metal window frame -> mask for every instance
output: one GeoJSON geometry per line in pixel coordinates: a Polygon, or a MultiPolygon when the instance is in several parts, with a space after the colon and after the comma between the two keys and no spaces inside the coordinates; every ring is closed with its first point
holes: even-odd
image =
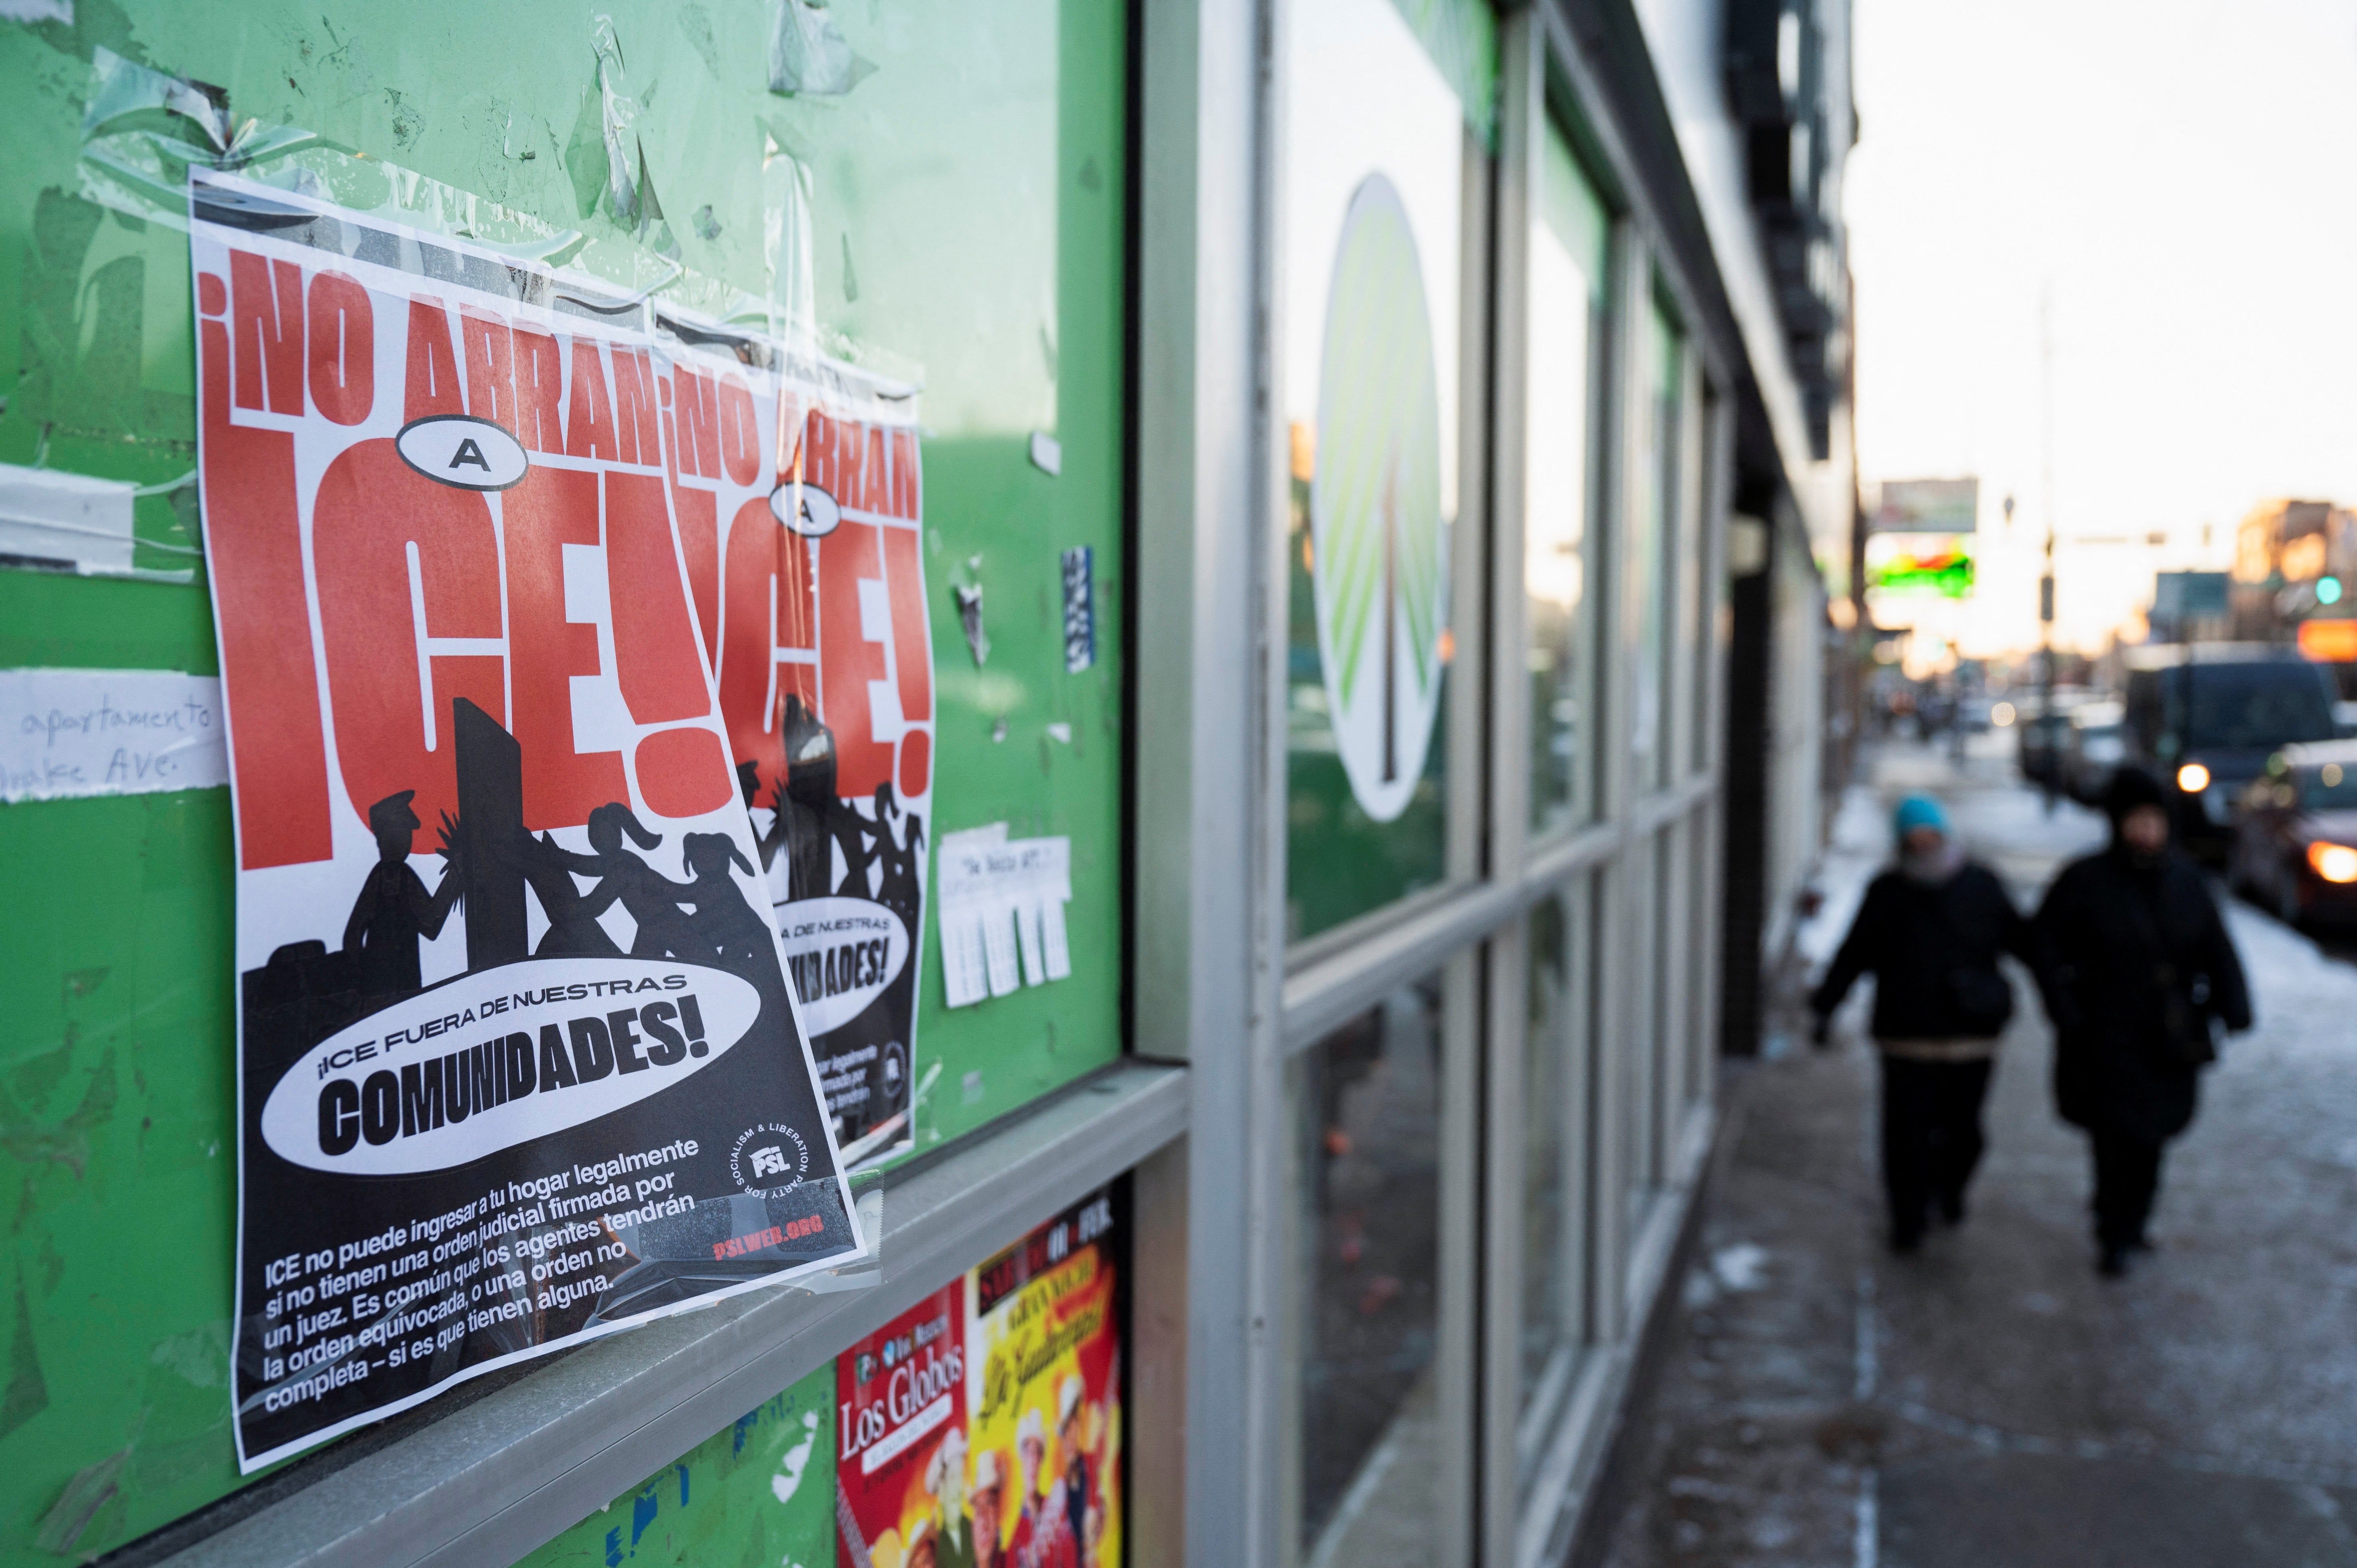
{"type": "MultiPolygon", "coordinates": [[[[1272,938],[1268,1029],[1249,1040],[1252,1074],[1274,1108],[1293,1109],[1285,1065],[1333,1027],[1378,1001],[1405,977],[1443,969],[1448,995],[1444,1054],[1440,1350],[1442,1452],[1453,1457],[1440,1486],[1440,1568],[1470,1563],[1475,1539],[1475,1353],[1480,1180],[1478,1148],[1485,1003],[1479,943],[1512,914],[1500,903],[1485,832],[1492,815],[1489,697],[1491,571],[1490,440],[1492,157],[1465,132],[1460,219],[1457,516],[1451,531],[1450,621],[1456,646],[1448,732],[1443,886],[1373,910],[1302,944],[1284,941],[1287,864],[1286,843],[1289,474],[1282,429],[1286,286],[1284,97],[1291,50],[1286,0],[1264,0],[1259,312],[1262,332],[1258,570],[1261,793],[1254,817],[1262,835],[1254,867],[1263,907],[1260,928],[1272,938]]],[[[1265,1150],[1243,1170],[1266,1245],[1252,1261],[1265,1272],[1254,1295],[1254,1336],[1274,1355],[1265,1378],[1242,1391],[1260,1408],[1251,1424],[1262,1441],[1278,1444],[1261,1475],[1292,1476],[1297,1416],[1289,1391],[1298,1369],[1267,1326],[1291,1324],[1297,1314],[1297,1260],[1286,1249],[1291,1172],[1265,1150]]],[[[1254,1523],[1243,1554],[1226,1559],[1189,1552],[1190,1562],[1276,1566],[1297,1560],[1291,1509],[1298,1482],[1275,1487],[1275,1505],[1254,1523]]]]}
{"type": "MultiPolygon", "coordinates": [[[[1564,895],[1582,906],[1575,923],[1593,982],[1570,1144],[1591,1207],[1582,1246],[1590,1289],[1583,1326],[1587,1338],[1526,1498],[1514,1496],[1514,1466],[1486,1462],[1477,1480],[1480,1538],[1525,1556],[1559,1539],[1626,1369],[1629,1328],[1655,1289],[1709,1117],[1706,1051],[1695,1047],[1717,1004],[1680,983],[1677,1026],[1655,1001],[1655,964],[1675,951],[1708,993],[1717,972],[1677,938],[1699,913],[1690,871],[1709,850],[1719,807],[1717,751],[1687,742],[1659,784],[1635,778],[1627,759],[1636,618],[1628,529],[1645,314],[1627,305],[1658,286],[1684,321],[1699,315],[1605,123],[1579,115],[1580,70],[1553,14],[1531,7],[1502,17],[1491,461],[1489,614],[1488,875],[1409,899],[1291,950],[1279,993],[1279,1050],[1288,1057],[1382,996],[1397,979],[1480,947],[1490,1020],[1480,1049],[1489,1136],[1482,1141],[1481,1451],[1503,1456],[1534,1441],[1514,1430],[1519,1244],[1501,1222],[1519,1190],[1519,1139],[1503,1115],[1518,1084],[1523,916],[1538,900],[1564,895]],[[1527,830],[1527,724],[1521,684],[1520,464],[1531,139],[1548,113],[1574,119],[1582,150],[1618,165],[1599,184],[1625,205],[1614,220],[1612,297],[1602,388],[1599,497],[1589,532],[1597,746],[1592,821],[1544,838],[1527,830]],[[1646,1176],[1634,1181],[1621,1169],[1631,1135],[1641,1139],[1646,1176]]],[[[1694,411],[1728,403],[1716,356],[1692,329],[1685,330],[1678,467],[1661,547],[1678,574],[1663,584],[1666,662],[1660,739],[1666,751],[1693,735],[1720,685],[1701,627],[1680,624],[1695,573],[1713,585],[1721,567],[1729,421],[1703,423],[1694,411]]],[[[1261,820],[1281,845],[1283,775],[1272,768],[1261,820]]],[[[1284,628],[1282,594],[1263,600],[1271,628],[1284,628]]],[[[1285,739],[1278,723],[1263,731],[1275,759],[1285,739]]],[[[1281,518],[1282,484],[1270,485],[1267,504],[1281,518]]],[[[1282,666],[1265,664],[1272,690],[1281,690],[1282,666]]],[[[1281,866],[1268,896],[1282,897],[1281,866]]]]}
{"type": "Polygon", "coordinates": [[[1135,1187],[1135,1241],[1167,1295],[1134,1293],[1131,1466],[1137,1508],[1129,1551],[1139,1568],[1266,1562],[1275,1510],[1262,1480],[1273,1462],[1272,1413],[1257,1393],[1272,1378],[1270,1174],[1262,1167],[1281,1137],[1274,1045],[1277,974],[1270,963],[1266,797],[1265,567],[1267,361],[1261,308],[1269,290],[1270,46],[1260,0],[1144,0],[1138,6],[1137,422],[1132,452],[1137,487],[1131,950],[1134,1049],[1189,1063],[1189,1138],[1140,1167],[1135,1187]]]}

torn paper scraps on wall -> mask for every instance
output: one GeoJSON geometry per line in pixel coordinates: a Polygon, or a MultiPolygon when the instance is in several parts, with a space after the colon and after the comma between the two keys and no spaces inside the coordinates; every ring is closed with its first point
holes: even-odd
{"type": "Polygon", "coordinates": [[[1069,836],[1008,839],[1006,822],[943,835],[940,843],[940,888],[938,902],[947,1004],[953,1008],[1071,976],[1071,969],[1064,907],[1071,897],[1069,836]]]}
{"type": "Polygon", "coordinates": [[[217,787],[229,782],[219,679],[172,671],[56,669],[0,670],[0,800],[10,802],[119,795],[217,787]]]}
{"type": "Polygon", "coordinates": [[[873,63],[854,52],[824,5],[807,0],[779,0],[770,48],[770,87],[776,91],[818,95],[844,95],[877,69],[873,63]]]}

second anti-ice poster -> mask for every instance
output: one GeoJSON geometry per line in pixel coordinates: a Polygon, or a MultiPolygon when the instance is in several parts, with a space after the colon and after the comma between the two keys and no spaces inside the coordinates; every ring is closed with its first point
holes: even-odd
{"type": "Polygon", "coordinates": [[[658,311],[654,322],[668,364],[679,433],[669,479],[697,616],[715,661],[734,767],[753,820],[789,964],[802,1002],[828,1110],[850,1168],[911,1147],[912,1067],[932,787],[933,672],[922,567],[922,467],[912,391],[714,322],[658,311]]]}

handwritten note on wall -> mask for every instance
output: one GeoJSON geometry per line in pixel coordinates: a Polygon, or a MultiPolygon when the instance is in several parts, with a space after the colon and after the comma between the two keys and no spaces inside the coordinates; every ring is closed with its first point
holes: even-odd
{"type": "Polygon", "coordinates": [[[219,679],[169,671],[22,669],[0,671],[0,800],[11,802],[116,795],[222,786],[229,781],[219,679]]]}
{"type": "Polygon", "coordinates": [[[1071,969],[1064,908],[1071,897],[1069,837],[1009,839],[1005,822],[944,835],[940,843],[938,907],[947,1004],[957,1007],[1071,976],[1071,969]]]}

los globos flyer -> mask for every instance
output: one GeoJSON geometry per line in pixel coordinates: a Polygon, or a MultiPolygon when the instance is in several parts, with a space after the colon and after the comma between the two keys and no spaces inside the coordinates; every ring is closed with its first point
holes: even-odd
{"type": "Polygon", "coordinates": [[[234,1434],[247,1470],[416,1402],[460,1378],[855,1256],[865,1250],[845,1171],[904,1144],[931,778],[931,663],[917,546],[921,489],[912,395],[760,338],[688,319],[484,248],[199,170],[190,176],[205,542],[219,639],[236,825],[241,1122],[234,1434]]]}
{"type": "Polygon", "coordinates": [[[1099,1568],[1122,1562],[1122,1368],[1112,1196],[1101,1190],[836,1358],[837,1568],[1099,1568]]]}

